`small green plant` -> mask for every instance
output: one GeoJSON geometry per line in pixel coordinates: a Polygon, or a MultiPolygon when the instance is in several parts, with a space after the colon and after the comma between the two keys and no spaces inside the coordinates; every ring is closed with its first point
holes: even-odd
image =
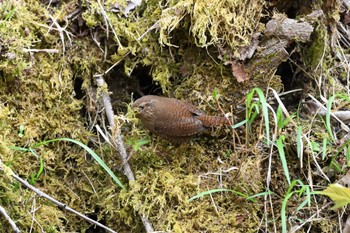
{"type": "Polygon", "coordinates": [[[14,14],[15,10],[15,9],[14,5],[11,9],[10,2],[10,0],[7,0],[5,4],[1,7],[1,17],[3,21],[0,21],[0,25],[6,21],[10,20],[14,14]]]}
{"type": "MultiPolygon", "coordinates": [[[[345,173],[346,172],[338,162],[340,154],[343,154],[344,150],[345,152],[346,164],[349,168],[350,164],[350,140],[348,140],[342,144],[337,150],[336,152],[332,151],[332,159],[329,166],[330,168],[334,168],[337,172],[341,173],[345,173]]],[[[327,144],[329,144],[329,142],[327,139],[327,144]]],[[[324,153],[326,153],[325,151],[324,153]]],[[[325,148],[325,145],[324,146],[325,148]]]]}
{"type": "Polygon", "coordinates": [[[127,142],[128,145],[132,146],[133,150],[135,151],[139,151],[141,147],[142,146],[147,144],[151,141],[148,139],[137,139],[139,140],[128,139],[127,142]]]}
{"type": "Polygon", "coordinates": [[[322,160],[325,160],[327,153],[327,148],[328,140],[326,137],[324,138],[323,139],[322,145],[323,143],[322,150],[322,160]]]}
{"type": "Polygon", "coordinates": [[[29,183],[32,183],[30,184],[35,185],[37,181],[40,177],[44,170],[44,161],[41,157],[39,158],[40,164],[39,169],[37,173],[35,174],[36,173],[32,173],[30,178],[29,183]]]}
{"type": "MultiPolygon", "coordinates": [[[[40,164],[38,172],[32,172],[31,175],[30,179],[28,181],[30,184],[35,185],[37,180],[39,179],[44,170],[44,160],[37,154],[33,148],[29,148],[15,147],[9,147],[11,148],[20,151],[29,152],[31,153],[39,160],[40,164]]],[[[11,163],[8,163],[7,166],[11,165],[11,163]]]]}
{"type": "MultiPolygon", "coordinates": [[[[262,90],[258,88],[254,88],[247,96],[246,105],[246,112],[247,126],[247,130],[249,129],[256,117],[259,113],[260,105],[262,110],[264,122],[265,123],[266,139],[267,145],[270,145],[271,141],[270,140],[270,134],[269,119],[267,105],[266,99],[262,90]],[[253,97],[255,93],[257,93],[259,98],[259,101],[254,101],[253,97]]],[[[248,131],[247,134],[245,135],[248,135],[248,131]]]]}
{"type": "Polygon", "coordinates": [[[350,148],[348,145],[346,148],[346,156],[347,164],[346,162],[348,168],[349,166],[350,168],[350,148]]]}
{"type": "Polygon", "coordinates": [[[326,128],[330,138],[331,138],[332,142],[334,142],[335,141],[334,136],[332,130],[330,116],[332,104],[335,98],[335,96],[331,96],[328,101],[327,105],[326,120],[326,128]]]}
{"type": "Polygon", "coordinates": [[[24,125],[20,125],[18,135],[19,138],[22,138],[24,135],[24,125]]]}
{"type": "Polygon", "coordinates": [[[313,141],[310,141],[310,148],[312,152],[317,153],[321,151],[321,147],[320,146],[317,142],[313,141]]]}
{"type": "Polygon", "coordinates": [[[341,174],[342,173],[344,173],[344,171],[341,166],[336,160],[335,157],[333,157],[330,163],[329,168],[332,169],[333,169],[337,172],[341,174]]]}
{"type": "Polygon", "coordinates": [[[295,114],[291,115],[291,117],[284,118],[283,112],[281,107],[279,106],[276,112],[277,124],[278,130],[281,131],[291,120],[292,119],[295,117],[295,114]]]}
{"type": "Polygon", "coordinates": [[[299,199],[303,196],[307,195],[306,196],[305,200],[298,206],[298,210],[302,209],[305,205],[311,206],[311,193],[310,188],[308,185],[304,185],[301,180],[293,180],[290,184],[282,203],[281,212],[282,229],[282,233],[287,233],[287,217],[286,212],[288,200],[294,195],[296,194],[297,195],[299,199]],[[298,184],[299,189],[297,190],[292,191],[297,184],[298,184]]]}
{"type": "Polygon", "coordinates": [[[297,131],[297,152],[298,160],[299,158],[302,165],[302,163],[303,146],[302,131],[302,126],[298,126],[297,131]]]}
{"type": "Polygon", "coordinates": [[[284,172],[285,175],[289,185],[290,184],[291,184],[289,173],[288,166],[285,155],[284,148],[285,147],[284,144],[285,137],[286,136],[282,135],[278,138],[276,146],[277,144],[278,153],[279,153],[282,164],[282,165],[284,172]]]}
{"type": "Polygon", "coordinates": [[[212,95],[215,100],[218,100],[219,96],[218,98],[218,89],[216,88],[214,88],[212,95]]]}
{"type": "Polygon", "coordinates": [[[344,100],[350,102],[350,97],[347,95],[349,94],[338,94],[331,96],[328,100],[327,104],[326,119],[326,128],[330,138],[331,142],[335,142],[335,138],[333,132],[332,133],[331,117],[331,113],[332,105],[336,97],[344,100]]]}

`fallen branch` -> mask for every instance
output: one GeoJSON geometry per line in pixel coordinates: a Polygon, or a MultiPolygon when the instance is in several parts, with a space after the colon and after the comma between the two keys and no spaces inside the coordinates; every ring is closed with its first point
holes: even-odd
{"type": "MultiPolygon", "coordinates": [[[[114,114],[110,98],[107,92],[102,92],[102,99],[107,117],[112,132],[116,132],[115,137],[114,139],[113,137],[113,143],[115,143],[117,149],[122,160],[123,167],[124,169],[124,173],[127,177],[129,181],[134,181],[135,179],[134,175],[128,162],[128,156],[123,142],[121,136],[120,130],[117,130],[116,126],[114,122],[114,114]]],[[[151,223],[146,217],[141,215],[141,219],[144,226],[147,232],[154,232],[154,230],[151,223]]],[[[102,75],[96,75],[96,80],[98,87],[102,87],[106,85],[105,81],[102,75]]]]}
{"type": "Polygon", "coordinates": [[[0,207],[0,212],[5,218],[9,223],[10,224],[12,228],[15,233],[19,233],[21,232],[20,230],[15,223],[7,213],[5,209],[1,206],[0,207]]]}

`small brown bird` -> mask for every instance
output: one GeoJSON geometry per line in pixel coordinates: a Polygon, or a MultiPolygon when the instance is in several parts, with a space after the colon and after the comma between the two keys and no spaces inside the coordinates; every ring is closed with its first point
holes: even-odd
{"type": "Polygon", "coordinates": [[[194,105],[176,99],[151,95],[146,95],[136,100],[132,105],[133,109],[137,111],[137,116],[141,121],[144,127],[151,132],[174,143],[178,144],[187,140],[192,137],[201,133],[209,127],[223,125],[230,125],[229,120],[225,117],[210,116],[198,109],[194,105]]]}

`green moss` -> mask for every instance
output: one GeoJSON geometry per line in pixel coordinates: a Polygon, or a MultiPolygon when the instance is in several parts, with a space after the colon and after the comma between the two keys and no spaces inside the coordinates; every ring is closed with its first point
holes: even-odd
{"type": "Polygon", "coordinates": [[[94,27],[98,25],[99,23],[99,21],[97,17],[87,12],[84,12],[82,15],[82,16],[86,23],[88,27],[94,27]]]}
{"type": "MultiPolygon", "coordinates": [[[[140,213],[144,214],[150,218],[156,228],[179,232],[195,232],[206,229],[211,229],[214,233],[220,230],[223,232],[231,232],[235,229],[241,229],[237,221],[240,211],[244,208],[251,208],[243,202],[236,206],[235,201],[229,202],[223,201],[227,198],[236,198],[227,194],[214,196],[215,201],[221,218],[217,218],[217,213],[212,211],[216,208],[212,205],[209,195],[196,201],[190,202],[185,201],[192,195],[195,195],[198,191],[198,180],[196,176],[183,174],[179,173],[179,167],[172,170],[165,170],[167,165],[161,170],[150,169],[144,173],[138,173],[137,177],[137,181],[132,184],[130,191],[121,193],[122,206],[129,205],[140,213]]],[[[250,224],[258,219],[252,215],[245,220],[251,223],[244,226],[247,233],[256,228],[257,224],[250,224]]],[[[213,186],[206,182],[204,177],[204,185],[200,185],[209,188],[213,186]]]]}
{"type": "MultiPolygon", "coordinates": [[[[313,38],[311,46],[309,46],[305,52],[305,54],[304,58],[307,65],[314,69],[323,61],[323,57],[327,48],[326,42],[327,40],[327,34],[322,24],[318,24],[315,28],[314,32],[312,36],[313,38]]],[[[327,64],[323,64],[321,65],[325,65],[327,64]]]]}

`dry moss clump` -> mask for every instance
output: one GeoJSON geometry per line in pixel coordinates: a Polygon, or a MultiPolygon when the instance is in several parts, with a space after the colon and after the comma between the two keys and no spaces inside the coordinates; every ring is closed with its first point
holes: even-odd
{"type": "Polygon", "coordinates": [[[253,34],[259,25],[259,21],[262,15],[262,10],[265,3],[259,0],[251,1],[224,1],[216,0],[212,1],[204,0],[193,2],[184,0],[182,1],[170,1],[166,7],[162,11],[160,22],[160,39],[161,43],[171,46],[173,43],[171,33],[176,29],[184,25],[188,25],[193,36],[196,45],[200,47],[206,47],[213,45],[220,48],[221,47],[229,46],[233,50],[249,44],[253,34]]]}

